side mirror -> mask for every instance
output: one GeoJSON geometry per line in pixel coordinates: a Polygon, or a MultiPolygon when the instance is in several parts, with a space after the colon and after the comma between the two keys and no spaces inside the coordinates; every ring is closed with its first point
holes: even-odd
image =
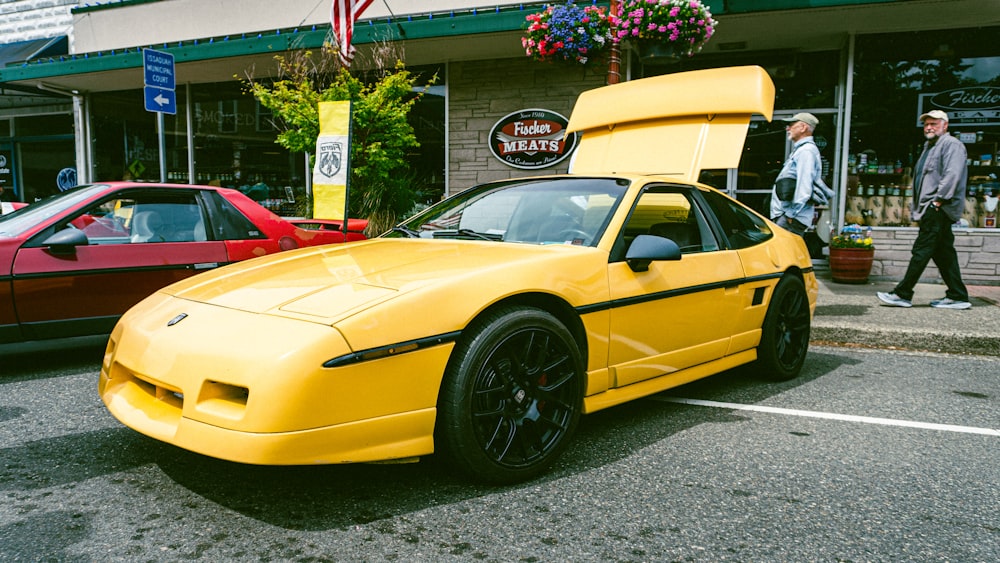
{"type": "Polygon", "coordinates": [[[672,240],[657,236],[649,235],[638,235],[631,243],[626,253],[626,262],[633,271],[638,272],[647,271],[651,262],[655,260],[681,260],[681,254],[679,246],[672,240]]]}
{"type": "Polygon", "coordinates": [[[70,227],[57,232],[45,240],[43,243],[53,254],[72,254],[77,246],[85,246],[89,244],[87,236],[81,231],[75,228],[70,227]]]}

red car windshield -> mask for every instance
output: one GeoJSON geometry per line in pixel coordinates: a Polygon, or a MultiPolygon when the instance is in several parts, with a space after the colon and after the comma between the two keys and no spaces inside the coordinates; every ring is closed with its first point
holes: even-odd
{"type": "Polygon", "coordinates": [[[19,236],[51,217],[61,213],[65,210],[91,198],[107,189],[107,185],[81,185],[31,204],[10,214],[0,217],[0,237],[14,237],[19,236]]]}

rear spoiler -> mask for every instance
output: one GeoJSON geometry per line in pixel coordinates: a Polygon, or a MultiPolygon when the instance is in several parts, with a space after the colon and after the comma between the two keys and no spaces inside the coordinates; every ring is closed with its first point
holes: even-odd
{"type": "Polygon", "coordinates": [[[607,86],[581,93],[567,125],[567,133],[583,133],[570,172],[576,174],[636,173],[649,174],[669,174],[694,181],[702,169],[733,168],[739,164],[751,115],[760,114],[770,121],[773,115],[774,85],[767,73],[760,66],[744,66],[677,73],[641,79],[607,86]]]}

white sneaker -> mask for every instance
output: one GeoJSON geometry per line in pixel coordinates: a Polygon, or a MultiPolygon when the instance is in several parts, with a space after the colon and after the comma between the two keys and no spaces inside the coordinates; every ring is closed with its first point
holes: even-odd
{"type": "Polygon", "coordinates": [[[877,292],[877,297],[884,305],[908,308],[912,306],[912,302],[909,300],[901,298],[893,293],[881,292],[877,292]]]}
{"type": "Polygon", "coordinates": [[[966,301],[958,301],[945,297],[945,298],[933,300],[930,302],[930,306],[935,308],[958,309],[967,309],[971,308],[971,303],[966,301]]]}

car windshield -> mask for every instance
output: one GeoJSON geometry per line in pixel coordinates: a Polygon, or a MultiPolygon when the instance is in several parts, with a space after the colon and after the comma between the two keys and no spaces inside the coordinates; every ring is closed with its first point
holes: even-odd
{"type": "Polygon", "coordinates": [[[48,219],[92,197],[95,193],[104,191],[107,187],[103,185],[81,185],[33,203],[10,214],[0,217],[0,236],[7,237],[19,236],[48,219]]]}
{"type": "Polygon", "coordinates": [[[628,181],[619,179],[583,177],[560,177],[517,180],[479,185],[447,199],[402,223],[384,236],[484,240],[537,244],[565,244],[592,246],[599,240],[628,186],[628,181]]]}

